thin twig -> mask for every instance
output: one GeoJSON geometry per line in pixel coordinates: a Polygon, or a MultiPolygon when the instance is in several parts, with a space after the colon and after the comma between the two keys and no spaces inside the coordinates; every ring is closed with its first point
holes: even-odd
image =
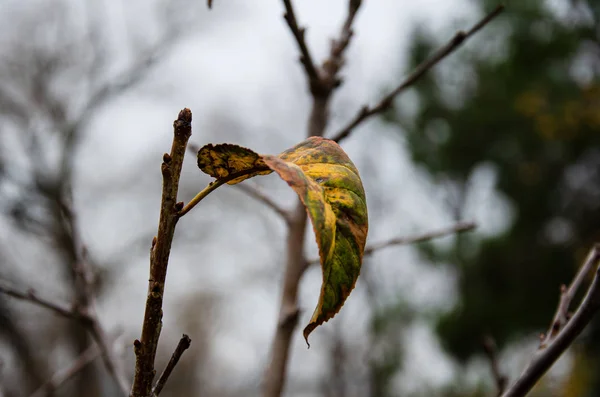
{"type": "Polygon", "coordinates": [[[187,144],[191,134],[192,112],[186,108],[179,113],[177,120],[173,123],[174,135],[170,154],[164,154],[161,168],[163,180],[161,207],[157,235],[153,241],[150,257],[150,276],[141,338],[134,341],[134,350],[136,359],[134,379],[130,397],[148,397],[151,393],[153,380],[155,375],[154,363],[162,325],[162,308],[168,263],[171,247],[179,212],[183,207],[182,203],[177,203],[178,186],[187,144]]]}
{"type": "Polygon", "coordinates": [[[178,218],[182,217],[188,213],[192,209],[201,201],[213,191],[227,182],[225,179],[220,179],[210,182],[208,186],[201,191],[184,206],[177,214],[178,218]]]}
{"type": "MultiPolygon", "coordinates": [[[[102,351],[96,343],[93,343],[77,357],[77,359],[68,367],[58,371],[45,383],[38,388],[30,397],[42,397],[54,395],[54,392],[62,385],[77,374],[102,354],[102,351]]],[[[113,345],[120,343],[120,333],[115,336],[115,341],[113,345]]]]}
{"type": "Polygon", "coordinates": [[[280,206],[256,187],[251,185],[243,184],[237,184],[236,187],[251,197],[264,204],[273,210],[289,225],[291,221],[291,215],[289,211],[285,209],[280,206]]]}
{"type": "Polygon", "coordinates": [[[87,251],[83,243],[76,214],[70,202],[70,197],[63,196],[59,198],[59,203],[70,234],[71,247],[74,257],[72,264],[75,276],[75,286],[77,298],[75,305],[74,311],[81,313],[81,321],[98,345],[102,353],[102,357],[105,367],[120,389],[123,396],[127,396],[129,387],[128,381],[124,378],[124,374],[118,360],[115,356],[106,334],[98,318],[96,310],[96,299],[95,292],[93,288],[94,272],[87,257],[87,251]]]}
{"type": "Polygon", "coordinates": [[[169,362],[165,368],[152,392],[152,397],[157,397],[160,393],[165,385],[170,375],[181,357],[185,351],[189,348],[191,344],[191,340],[187,334],[183,334],[169,362]]]}
{"type": "Polygon", "coordinates": [[[344,54],[350,43],[353,33],[352,27],[353,23],[362,3],[362,0],[350,0],[348,6],[348,13],[340,32],[339,38],[332,40],[329,57],[323,63],[322,68],[325,75],[323,78],[323,84],[327,85],[329,90],[331,90],[337,87],[341,84],[341,79],[337,76],[344,63],[344,54]]]}
{"type": "Polygon", "coordinates": [[[583,265],[568,288],[563,284],[561,287],[559,303],[552,322],[547,332],[540,341],[540,348],[544,348],[568,321],[570,316],[569,313],[569,307],[574,296],[584,280],[590,273],[594,265],[594,249],[588,255],[583,265]]]}
{"type": "Polygon", "coordinates": [[[366,120],[373,116],[384,112],[391,107],[396,96],[411,86],[423,76],[428,71],[453,52],[469,38],[474,35],[503,11],[504,5],[499,5],[494,10],[475,25],[467,32],[461,31],[457,32],[453,38],[444,46],[436,51],[430,58],[419,64],[409,76],[397,87],[391,92],[379,101],[375,106],[371,107],[367,105],[363,106],[353,119],[330,139],[339,142],[344,139],[351,133],[353,129],[366,120]]]}
{"type": "Polygon", "coordinates": [[[94,360],[101,355],[101,351],[96,343],[94,343],[81,353],[71,366],[56,372],[49,381],[39,387],[30,397],[41,397],[50,396],[64,383],[73,377],[94,360]]]}
{"type": "Polygon", "coordinates": [[[502,374],[499,365],[497,355],[497,349],[495,341],[490,335],[486,335],[483,339],[483,347],[486,354],[490,363],[490,367],[497,389],[497,396],[501,396],[505,389],[509,378],[502,374]]]}
{"type": "MultiPolygon", "coordinates": [[[[582,282],[576,280],[583,279],[590,269],[595,267],[595,274],[592,282],[588,289],[586,294],[578,308],[574,314],[563,327],[555,332],[551,332],[552,336],[548,342],[537,350],[528,366],[517,380],[502,396],[507,397],[521,397],[527,394],[547,371],[573,342],[589,323],[600,308],[600,268],[597,264],[600,260],[600,244],[596,244],[592,249],[585,262],[582,266],[572,285],[578,286],[582,282]]],[[[561,299],[559,306],[563,304],[561,299]]]]}
{"type": "Polygon", "coordinates": [[[215,180],[211,182],[201,191],[184,206],[183,207],[183,203],[178,203],[182,206],[177,215],[177,217],[180,218],[187,214],[193,208],[201,201],[212,192],[222,185],[246,175],[253,174],[259,171],[266,171],[270,169],[266,168],[251,168],[235,173],[230,174],[226,177],[215,180]]]}
{"type": "MultiPolygon", "coordinates": [[[[367,246],[364,251],[365,256],[385,248],[400,245],[406,245],[420,243],[454,234],[470,231],[476,228],[477,224],[473,222],[459,222],[452,226],[442,229],[432,231],[418,235],[412,236],[394,238],[389,240],[367,246]]],[[[309,265],[319,264],[320,260],[321,259],[315,258],[308,262],[309,265]]]]}
{"type": "Polygon", "coordinates": [[[81,313],[72,309],[74,308],[61,303],[53,302],[45,298],[40,297],[34,289],[30,289],[26,292],[21,291],[8,284],[5,280],[0,280],[0,292],[1,292],[14,298],[31,302],[50,310],[62,316],[73,319],[80,320],[81,318],[81,313]]]}
{"type": "Polygon", "coordinates": [[[299,27],[295,14],[291,0],[283,0],[286,11],[284,17],[295,39],[301,54],[300,59],[305,71],[308,80],[311,87],[316,84],[318,86],[320,78],[305,40],[305,35],[306,29],[302,27],[299,27]]]}

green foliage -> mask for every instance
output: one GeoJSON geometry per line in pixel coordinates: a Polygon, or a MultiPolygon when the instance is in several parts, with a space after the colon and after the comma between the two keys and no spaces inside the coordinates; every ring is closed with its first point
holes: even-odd
{"type": "MultiPolygon", "coordinates": [[[[497,175],[497,189],[515,209],[515,221],[500,235],[480,240],[470,236],[459,236],[452,250],[439,251],[429,244],[420,252],[431,261],[445,260],[455,264],[460,275],[458,306],[438,321],[438,332],[447,350],[462,361],[481,350],[481,337],[491,332],[500,345],[527,332],[546,330],[556,306],[560,284],[568,283],[592,243],[600,238],[600,113],[597,108],[600,89],[598,69],[600,41],[588,19],[578,18],[574,7],[569,16],[560,18],[546,8],[543,1],[510,2],[505,13],[492,25],[493,35],[482,33],[472,49],[452,59],[453,66],[473,71],[466,80],[450,84],[432,72],[415,87],[420,106],[416,114],[406,116],[401,108],[387,120],[401,125],[414,161],[425,168],[438,180],[443,180],[464,193],[475,169],[483,163],[491,164],[497,175]]],[[[412,63],[417,64],[436,46],[424,31],[416,32],[412,48],[412,63]]],[[[460,215],[464,202],[453,203],[455,213],[460,215]]],[[[482,2],[483,9],[497,3],[482,2]]],[[[598,6],[594,13],[589,14],[598,21],[598,6]]]]}

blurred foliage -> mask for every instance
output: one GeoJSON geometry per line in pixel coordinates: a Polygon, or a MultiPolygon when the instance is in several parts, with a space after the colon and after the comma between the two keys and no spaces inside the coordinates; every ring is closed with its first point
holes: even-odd
{"type": "MultiPolygon", "coordinates": [[[[410,114],[401,107],[386,116],[387,121],[401,125],[413,160],[453,193],[448,203],[454,218],[463,217],[466,197],[475,171],[484,164],[495,172],[497,194],[509,203],[510,210],[491,207],[488,211],[506,211],[505,217],[515,216],[507,229],[495,236],[461,235],[450,249],[441,249],[431,244],[420,246],[420,253],[432,262],[454,263],[459,273],[459,305],[438,320],[437,330],[447,351],[463,362],[481,351],[481,337],[490,332],[501,346],[527,333],[545,331],[556,307],[560,284],[569,283],[592,243],[600,239],[600,78],[600,8],[597,3],[578,1],[549,2],[529,0],[509,3],[505,12],[468,45],[419,82],[414,89],[418,99],[418,110],[410,114]]],[[[411,67],[420,62],[440,45],[423,27],[414,34],[411,52],[411,67]]],[[[588,356],[599,353],[600,335],[584,339],[588,356]]],[[[498,1],[479,1],[482,11],[490,11],[498,1]]],[[[596,324],[590,334],[600,334],[600,328],[596,324]]]]}

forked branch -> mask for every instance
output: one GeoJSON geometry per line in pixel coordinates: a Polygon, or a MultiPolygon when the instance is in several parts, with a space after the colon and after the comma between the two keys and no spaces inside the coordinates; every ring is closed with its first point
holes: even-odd
{"type": "Polygon", "coordinates": [[[152,386],[155,373],[154,363],[162,325],[162,308],[168,263],[171,247],[179,212],[183,207],[183,203],[177,203],[177,196],[180,176],[187,144],[191,134],[192,113],[188,108],[182,110],[173,125],[174,129],[174,136],[170,154],[164,154],[161,168],[163,180],[162,196],[158,230],[157,235],[153,241],[150,256],[150,276],[141,338],[133,343],[136,357],[134,380],[130,397],[150,397],[152,390],[152,386]]]}
{"type": "Polygon", "coordinates": [[[520,377],[508,389],[502,396],[507,397],[518,397],[525,396],[554,363],[574,341],[577,337],[589,323],[600,308],[600,268],[598,264],[600,260],[600,244],[596,244],[592,249],[568,290],[563,288],[556,316],[552,323],[550,332],[542,339],[542,343],[534,355],[530,363],[520,377]],[[562,322],[562,313],[567,311],[572,297],[591,269],[595,269],[593,281],[589,287],[586,294],[578,308],[570,319],[565,318],[566,324],[562,322]],[[561,321],[556,320],[561,317],[561,321]]]}
{"type": "Polygon", "coordinates": [[[504,9],[504,5],[499,5],[494,10],[466,32],[462,31],[457,32],[451,40],[446,45],[439,49],[429,58],[417,66],[402,83],[372,107],[364,105],[351,121],[330,139],[339,142],[344,139],[360,124],[371,117],[383,113],[391,107],[395,98],[401,93],[418,81],[424,74],[457,49],[469,38],[478,32],[491,21],[499,15],[504,9]]]}
{"type": "Polygon", "coordinates": [[[165,385],[172,372],[174,368],[185,351],[189,348],[191,344],[191,340],[188,335],[184,334],[180,340],[169,362],[165,368],[152,392],[152,397],[157,397],[160,393],[165,385]]]}

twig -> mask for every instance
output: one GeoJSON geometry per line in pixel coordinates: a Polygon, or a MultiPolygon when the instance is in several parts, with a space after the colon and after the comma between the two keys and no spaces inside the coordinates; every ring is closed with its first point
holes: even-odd
{"type": "Polygon", "coordinates": [[[75,276],[75,287],[77,298],[75,304],[74,311],[80,313],[82,325],[86,326],[91,335],[101,350],[103,362],[108,372],[115,381],[119,387],[123,396],[128,395],[129,384],[124,378],[122,369],[120,368],[119,361],[114,355],[106,334],[98,318],[96,311],[96,300],[93,285],[94,274],[87,257],[87,252],[82,240],[78,224],[76,215],[67,197],[63,195],[59,199],[59,204],[64,217],[67,224],[67,228],[70,232],[71,249],[74,256],[74,260],[72,264],[75,276]]]}
{"type": "Polygon", "coordinates": [[[177,221],[179,219],[178,212],[183,208],[183,204],[177,202],[177,196],[181,171],[187,143],[191,135],[192,112],[186,108],[179,113],[177,120],[173,123],[174,131],[174,136],[170,154],[164,154],[161,168],[163,183],[161,206],[157,236],[153,241],[150,257],[150,277],[141,337],[139,341],[135,339],[134,346],[136,361],[133,385],[131,391],[130,397],[148,397],[151,393],[152,385],[155,373],[154,364],[162,323],[162,307],[169,255],[177,221]]]}
{"type": "Polygon", "coordinates": [[[1,292],[14,298],[31,302],[50,310],[62,316],[73,319],[80,320],[81,318],[81,313],[73,310],[74,309],[64,304],[53,302],[47,299],[40,297],[34,289],[30,289],[26,292],[23,292],[13,287],[3,280],[0,280],[0,292],[1,292]]]}
{"type": "Polygon", "coordinates": [[[64,383],[73,377],[102,354],[97,344],[94,343],[81,353],[71,366],[62,370],[56,372],[49,381],[39,387],[30,397],[39,397],[50,396],[64,383]]]}
{"type": "Polygon", "coordinates": [[[352,25],[362,2],[361,0],[349,0],[348,15],[341,29],[340,37],[332,41],[329,57],[323,63],[321,69],[315,66],[305,40],[305,29],[298,26],[291,0],[283,0],[286,11],[284,17],[291,31],[295,38],[301,53],[300,61],[304,66],[305,72],[313,99],[313,105],[309,119],[308,130],[308,136],[323,136],[324,131],[329,117],[328,110],[330,97],[334,90],[342,84],[338,74],[344,63],[343,55],[349,44],[352,36],[352,25]]]}
{"type": "Polygon", "coordinates": [[[313,85],[318,86],[320,80],[318,72],[315,66],[305,40],[305,35],[306,29],[299,27],[295,14],[291,0],[283,0],[286,11],[284,15],[284,18],[288,25],[295,39],[301,54],[300,59],[305,71],[308,80],[312,91],[313,85]]]}
{"type": "Polygon", "coordinates": [[[105,366],[111,375],[115,380],[126,396],[127,392],[127,385],[118,368],[117,361],[113,356],[112,349],[108,346],[107,339],[94,310],[89,304],[85,306],[78,304],[69,308],[66,304],[57,303],[41,297],[32,289],[26,292],[22,292],[11,286],[5,281],[0,281],[0,292],[4,293],[15,298],[31,302],[54,312],[60,315],[80,322],[90,333],[100,348],[104,361],[105,366]]]}
{"type": "Polygon", "coordinates": [[[482,342],[484,350],[488,358],[490,363],[490,367],[497,389],[497,396],[501,396],[505,389],[508,381],[508,378],[501,373],[499,366],[497,355],[497,349],[495,341],[490,335],[486,335],[483,339],[483,342],[482,342]]]}
{"type": "MultiPolygon", "coordinates": [[[[60,386],[73,377],[89,364],[102,354],[102,352],[98,345],[94,343],[84,350],[70,366],[64,369],[58,371],[44,384],[39,387],[30,397],[38,397],[51,396],[60,386]]],[[[120,335],[116,335],[115,344],[119,344],[120,335]]]]}
{"type": "Polygon", "coordinates": [[[177,217],[179,218],[184,216],[209,194],[216,189],[226,183],[226,179],[221,179],[210,182],[208,186],[201,191],[177,213],[177,217]]]}
{"type": "Polygon", "coordinates": [[[540,341],[540,348],[544,348],[568,321],[570,316],[569,311],[569,307],[573,298],[579,287],[580,287],[586,276],[588,276],[594,265],[594,249],[588,255],[583,265],[568,288],[563,284],[561,287],[561,293],[558,306],[552,322],[547,332],[540,341]]]}
{"type": "MultiPolygon", "coordinates": [[[[228,182],[246,175],[255,173],[259,168],[252,168],[239,172],[233,173],[223,178],[215,180],[209,183],[206,188],[201,191],[184,206],[182,202],[178,204],[182,206],[177,213],[178,218],[182,217],[188,213],[192,209],[201,201],[212,192],[224,184],[228,183],[228,182]]],[[[263,170],[268,170],[268,168],[264,168],[263,170]]]]}
{"type": "Polygon", "coordinates": [[[251,197],[261,202],[273,210],[282,217],[285,222],[289,225],[291,221],[291,215],[289,211],[283,208],[276,203],[269,197],[262,192],[254,186],[245,184],[237,184],[236,187],[251,197]]]}
{"type": "Polygon", "coordinates": [[[325,60],[322,66],[325,75],[323,78],[323,84],[327,85],[329,90],[331,90],[337,87],[341,84],[341,79],[337,76],[344,63],[344,53],[349,45],[353,34],[352,26],[359,9],[362,3],[362,0],[350,0],[348,6],[348,13],[345,21],[341,29],[339,38],[332,40],[331,45],[329,58],[325,60]]]}
{"type": "Polygon", "coordinates": [[[156,397],[160,394],[170,375],[173,370],[184,352],[189,348],[191,344],[191,340],[187,334],[183,334],[170,360],[165,369],[159,378],[156,385],[153,390],[152,397],[156,397]]]}
{"type": "MultiPolygon", "coordinates": [[[[600,260],[600,244],[596,244],[592,249],[585,262],[582,266],[571,287],[578,287],[585,276],[591,268],[596,268],[593,280],[577,310],[562,328],[550,333],[551,337],[545,341],[545,345],[538,348],[531,361],[519,378],[502,396],[507,397],[521,397],[526,395],[553,364],[564,352],[589,323],[600,308],[600,268],[597,264],[600,260]]],[[[562,310],[565,300],[561,297],[558,310],[562,310]]]]}
{"type": "MultiPolygon", "coordinates": [[[[452,226],[418,235],[405,237],[399,237],[367,246],[364,251],[365,256],[385,248],[398,245],[406,245],[419,243],[453,234],[465,232],[475,229],[478,225],[473,222],[460,222],[452,226]]],[[[311,265],[317,264],[321,261],[317,258],[309,260],[308,264],[311,265]]]]}
{"type": "Polygon", "coordinates": [[[367,105],[363,106],[353,119],[343,128],[330,139],[339,142],[347,137],[352,131],[356,127],[364,121],[373,116],[382,113],[391,107],[396,96],[411,86],[423,76],[428,71],[453,52],[469,38],[474,35],[503,11],[504,5],[499,5],[494,10],[475,25],[467,32],[461,31],[457,32],[453,38],[444,46],[436,51],[431,57],[420,64],[413,71],[402,83],[386,96],[381,99],[379,103],[372,107],[367,105]]]}

